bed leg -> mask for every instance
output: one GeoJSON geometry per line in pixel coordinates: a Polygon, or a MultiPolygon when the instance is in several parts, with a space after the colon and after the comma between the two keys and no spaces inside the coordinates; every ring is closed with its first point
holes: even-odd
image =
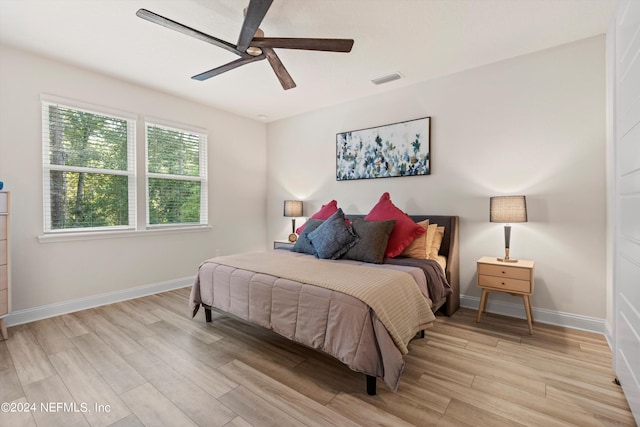
{"type": "Polygon", "coordinates": [[[210,308],[206,307],[204,307],[206,322],[208,323],[212,321],[212,313],[210,308]]]}
{"type": "Polygon", "coordinates": [[[368,375],[366,375],[366,388],[367,394],[372,396],[377,394],[376,393],[376,377],[368,375]]]}

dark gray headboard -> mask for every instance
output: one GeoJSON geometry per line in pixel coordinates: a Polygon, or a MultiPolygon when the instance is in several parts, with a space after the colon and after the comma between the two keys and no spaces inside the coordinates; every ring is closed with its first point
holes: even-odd
{"type": "MultiPolygon", "coordinates": [[[[453,292],[447,299],[447,302],[440,309],[449,316],[459,309],[460,301],[460,293],[459,270],[460,266],[459,251],[458,224],[459,220],[458,216],[434,215],[409,215],[416,223],[428,219],[431,224],[437,224],[445,227],[445,232],[439,252],[439,254],[447,257],[447,265],[445,273],[453,292]]],[[[367,215],[351,214],[346,214],[348,218],[363,218],[367,215]]]]}

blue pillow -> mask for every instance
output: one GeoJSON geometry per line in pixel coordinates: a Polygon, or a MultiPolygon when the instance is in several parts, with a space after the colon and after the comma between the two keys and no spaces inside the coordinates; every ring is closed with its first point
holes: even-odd
{"type": "Polygon", "coordinates": [[[359,238],[354,232],[351,226],[346,223],[343,211],[340,207],[333,215],[317,227],[315,230],[307,235],[312,244],[317,258],[328,259],[336,259],[340,257],[358,242],[359,238]]]}
{"type": "Polygon", "coordinates": [[[313,246],[308,238],[308,234],[312,232],[320,226],[325,220],[313,219],[309,219],[305,224],[304,228],[291,250],[294,252],[304,253],[312,255],[316,254],[313,246]]]}

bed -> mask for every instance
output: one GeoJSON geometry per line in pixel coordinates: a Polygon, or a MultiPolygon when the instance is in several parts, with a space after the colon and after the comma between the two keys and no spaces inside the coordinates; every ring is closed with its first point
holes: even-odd
{"type": "MultiPolygon", "coordinates": [[[[206,321],[211,322],[211,310],[215,309],[256,325],[269,329],[286,338],[330,355],[357,372],[365,374],[367,394],[376,395],[376,379],[381,378],[391,391],[396,391],[404,365],[403,355],[407,354],[409,342],[416,337],[424,336],[424,330],[431,325],[438,310],[449,317],[459,308],[459,273],[458,216],[409,216],[416,222],[427,220],[444,227],[444,235],[438,254],[442,257],[440,261],[405,258],[385,258],[383,264],[373,264],[361,261],[318,259],[313,256],[281,249],[264,252],[218,257],[207,260],[200,265],[190,296],[191,313],[194,317],[200,307],[204,308],[206,321]],[[442,259],[447,261],[443,272],[442,259]]],[[[350,220],[363,219],[364,215],[347,215],[350,220]]]]}

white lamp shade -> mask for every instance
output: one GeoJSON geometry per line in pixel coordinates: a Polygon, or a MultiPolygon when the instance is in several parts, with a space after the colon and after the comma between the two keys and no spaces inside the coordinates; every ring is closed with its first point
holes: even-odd
{"type": "Polygon", "coordinates": [[[284,217],[302,217],[303,211],[303,205],[302,201],[294,200],[284,200],[284,217]]]}
{"type": "Polygon", "coordinates": [[[490,198],[490,222],[506,223],[527,222],[526,196],[496,196],[490,198]]]}

